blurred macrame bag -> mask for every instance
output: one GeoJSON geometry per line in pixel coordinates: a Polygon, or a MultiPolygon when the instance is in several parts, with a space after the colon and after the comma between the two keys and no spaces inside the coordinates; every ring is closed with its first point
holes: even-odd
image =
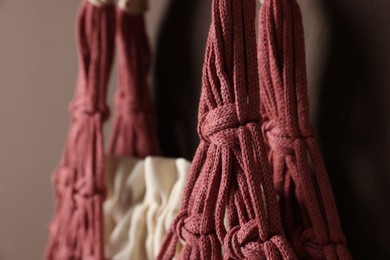
{"type": "Polygon", "coordinates": [[[178,210],[184,184],[188,171],[190,163],[183,159],[174,159],[158,157],[159,151],[153,119],[153,111],[148,90],[147,77],[150,60],[150,56],[143,15],[147,8],[145,0],[123,2],[118,3],[116,26],[117,30],[116,36],[119,64],[119,85],[116,95],[116,103],[117,113],[114,118],[109,149],[110,156],[106,157],[106,172],[107,198],[103,205],[104,211],[105,235],[105,256],[110,259],[153,259],[157,254],[165,232],[168,228],[178,210]]]}
{"type": "Polygon", "coordinates": [[[159,157],[159,149],[153,119],[153,109],[148,90],[147,77],[150,61],[150,55],[143,14],[147,8],[147,2],[143,0],[119,1],[116,9],[112,1],[85,0],[81,5],[78,17],[78,39],[80,70],[75,97],[71,104],[72,124],[60,166],[52,177],[56,190],[56,213],[49,229],[50,239],[45,259],[153,259],[157,254],[164,235],[179,208],[183,188],[189,169],[190,163],[183,159],[174,159],[159,157]],[[115,38],[118,52],[119,70],[119,85],[115,95],[116,113],[114,117],[107,156],[103,154],[103,145],[102,124],[108,117],[108,108],[106,104],[107,85],[113,59],[115,38]]]}
{"type": "Polygon", "coordinates": [[[260,39],[257,51],[255,27],[256,0],[212,0],[212,19],[206,47],[198,122],[198,132],[201,140],[191,166],[186,160],[157,157],[159,151],[153,120],[153,111],[146,80],[150,57],[143,16],[146,6],[143,0],[119,1],[117,11],[112,2],[105,0],[84,0],[78,18],[78,39],[80,70],[75,97],[71,105],[72,122],[61,163],[52,177],[56,192],[56,212],[49,229],[50,238],[46,254],[47,259],[185,259],[350,259],[337,215],[337,211],[327,175],[308,120],[308,109],[302,21],[296,0],[266,0],[260,9],[259,30],[260,39]],[[106,100],[107,85],[114,54],[115,31],[119,62],[119,85],[115,100],[117,110],[113,124],[108,155],[104,156],[102,126],[108,115],[106,100]]]}

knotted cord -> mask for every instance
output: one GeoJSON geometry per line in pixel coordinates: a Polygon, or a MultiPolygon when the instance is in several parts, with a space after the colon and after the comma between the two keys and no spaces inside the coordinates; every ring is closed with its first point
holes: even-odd
{"type": "Polygon", "coordinates": [[[198,131],[201,141],[195,155],[185,189],[180,212],[165,237],[158,259],[172,259],[176,254],[179,238],[186,243],[177,258],[181,259],[261,259],[296,259],[295,255],[283,234],[276,194],[273,187],[271,174],[260,126],[261,121],[259,107],[259,82],[257,68],[255,26],[256,0],[212,0],[212,21],[208,37],[202,81],[202,90],[200,102],[198,131]],[[226,212],[228,216],[228,228],[224,223],[226,212]]]}
{"type": "Polygon", "coordinates": [[[272,169],[275,188],[280,198],[280,203],[282,210],[282,217],[286,231],[296,252],[303,258],[316,259],[351,259],[341,227],[332,190],[322,158],[314,137],[314,132],[309,120],[309,107],[307,89],[305,54],[302,19],[299,7],[296,0],[265,0],[260,10],[259,21],[259,71],[261,82],[260,94],[261,104],[261,113],[263,117],[263,132],[270,149],[269,154],[272,169]]]}
{"type": "Polygon", "coordinates": [[[155,155],[159,154],[159,147],[157,139],[157,134],[154,123],[154,112],[148,88],[147,77],[150,64],[150,52],[149,45],[145,29],[144,14],[131,14],[119,7],[117,10],[117,38],[116,36],[119,64],[119,86],[116,95],[115,101],[117,112],[114,118],[110,141],[109,150],[111,154],[126,156],[133,156],[143,158],[148,155],[155,155]]]}
{"type": "Polygon", "coordinates": [[[103,248],[102,203],[105,198],[103,143],[102,126],[109,114],[109,110],[105,102],[109,76],[113,59],[114,47],[115,17],[115,9],[113,5],[96,6],[87,1],[83,1],[79,10],[77,26],[78,32],[79,72],[75,95],[70,107],[72,122],[60,165],[53,175],[53,184],[55,188],[56,208],[55,214],[49,229],[49,242],[46,253],[46,259],[54,260],[63,259],[104,259],[103,248]]]}

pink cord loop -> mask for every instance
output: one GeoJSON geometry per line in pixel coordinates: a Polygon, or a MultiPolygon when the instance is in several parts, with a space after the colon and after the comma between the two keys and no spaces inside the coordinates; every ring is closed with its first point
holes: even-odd
{"type": "Polygon", "coordinates": [[[283,236],[279,235],[275,235],[263,241],[259,238],[258,225],[258,221],[254,219],[241,226],[237,226],[228,231],[224,240],[224,247],[226,250],[226,254],[225,259],[231,258],[236,259],[280,259],[281,256],[284,259],[288,259],[289,254],[293,255],[292,251],[284,246],[287,242],[283,236]]]}
{"type": "Polygon", "coordinates": [[[345,241],[339,241],[331,242],[333,241],[322,242],[322,243],[317,240],[313,228],[306,229],[300,228],[295,232],[293,233],[291,241],[298,255],[304,258],[315,259],[350,259],[350,255],[348,250],[345,245],[345,241]]]}
{"type": "Polygon", "coordinates": [[[176,218],[174,224],[173,222],[173,227],[180,239],[187,243],[189,246],[196,247],[201,247],[203,239],[208,239],[212,241],[216,240],[216,235],[215,231],[211,225],[206,226],[202,225],[203,216],[200,214],[195,215],[191,215],[191,217],[187,217],[187,213],[180,213],[176,218]]]}

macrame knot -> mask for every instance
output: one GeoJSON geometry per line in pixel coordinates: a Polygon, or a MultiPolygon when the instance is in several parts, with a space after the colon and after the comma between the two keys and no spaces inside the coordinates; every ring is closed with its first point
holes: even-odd
{"type": "Polygon", "coordinates": [[[75,169],[72,170],[67,167],[59,167],[53,177],[52,181],[57,189],[57,191],[62,193],[64,197],[68,198],[69,200],[77,203],[77,205],[83,204],[84,198],[91,198],[95,196],[101,196],[104,198],[106,195],[106,190],[103,188],[98,188],[98,185],[95,186],[93,182],[88,182],[84,179],[78,179],[75,183],[77,173],[75,169]]]}
{"type": "Polygon", "coordinates": [[[243,127],[247,127],[252,124],[257,124],[260,122],[257,120],[248,120],[248,122],[240,123],[238,117],[235,103],[230,103],[216,108],[210,111],[202,118],[198,129],[199,135],[201,139],[207,142],[220,146],[228,146],[234,148],[239,148],[238,132],[239,128],[243,127]]]}
{"type": "Polygon", "coordinates": [[[288,244],[284,237],[279,235],[275,235],[266,240],[261,240],[258,229],[258,221],[254,219],[240,226],[237,226],[228,231],[225,237],[224,242],[224,247],[226,251],[226,256],[235,259],[276,259],[272,256],[277,256],[281,254],[286,255],[287,248],[281,248],[282,246],[288,244]]]}
{"type": "Polygon", "coordinates": [[[306,229],[300,228],[295,232],[293,233],[291,241],[294,248],[299,256],[306,258],[313,259],[324,259],[322,258],[331,259],[350,259],[350,255],[343,241],[333,242],[332,241],[322,242],[322,243],[317,240],[313,228],[306,229]]]}
{"type": "Polygon", "coordinates": [[[75,119],[89,118],[97,116],[101,117],[103,122],[107,120],[109,118],[110,112],[109,108],[106,104],[102,105],[99,105],[91,99],[89,98],[79,98],[71,103],[69,109],[70,112],[75,119]]]}
{"type": "Polygon", "coordinates": [[[64,192],[71,187],[75,179],[75,173],[74,169],[73,171],[66,167],[63,166],[58,168],[52,176],[52,182],[56,188],[58,192],[62,193],[64,192]]]}
{"type": "Polygon", "coordinates": [[[279,120],[268,120],[263,122],[262,129],[263,135],[267,137],[265,140],[272,150],[276,151],[280,151],[285,154],[294,154],[295,150],[294,147],[294,143],[298,140],[304,141],[311,138],[314,138],[314,136],[312,128],[308,126],[304,132],[295,135],[289,131],[284,122],[279,120]]]}
{"type": "Polygon", "coordinates": [[[203,214],[196,214],[198,215],[188,217],[186,213],[180,213],[176,218],[173,226],[175,231],[179,238],[189,245],[195,247],[200,247],[203,239],[208,239],[212,240],[216,239],[216,234],[211,225],[204,227],[203,222],[203,214]]]}
{"type": "Polygon", "coordinates": [[[106,190],[103,185],[95,185],[95,183],[91,181],[87,181],[87,180],[83,178],[84,179],[80,179],[75,183],[74,188],[74,192],[82,199],[98,196],[106,197],[106,190]]]}

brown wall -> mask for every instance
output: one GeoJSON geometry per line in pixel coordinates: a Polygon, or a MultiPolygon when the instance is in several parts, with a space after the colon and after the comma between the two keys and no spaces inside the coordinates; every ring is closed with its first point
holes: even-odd
{"type": "Polygon", "coordinates": [[[74,42],[73,19],[78,1],[58,1],[44,0],[40,1],[0,0],[0,144],[0,260],[40,259],[45,239],[45,229],[52,210],[52,191],[50,183],[50,175],[59,157],[66,131],[68,120],[66,108],[71,95],[77,67],[74,42]]]}
{"type": "MultiPolygon", "coordinates": [[[[317,0],[300,0],[305,23],[309,82],[313,116],[317,123],[326,158],[349,240],[358,259],[369,259],[365,253],[374,252],[379,259],[390,258],[387,236],[390,230],[386,222],[389,217],[388,197],[390,161],[390,121],[387,117],[390,79],[390,3],[385,0],[368,1],[346,0],[333,1],[317,0]]],[[[72,97],[77,67],[74,39],[74,19],[79,1],[42,0],[38,1],[14,0],[0,0],[0,242],[0,260],[40,259],[46,239],[46,225],[52,216],[53,198],[50,176],[60,156],[68,125],[67,105],[72,97]]],[[[159,119],[159,133],[165,153],[169,155],[191,157],[197,144],[196,129],[196,114],[204,46],[209,20],[209,0],[153,0],[148,15],[148,26],[156,58],[156,66],[152,73],[159,119]],[[166,8],[169,16],[162,17],[166,8]]],[[[116,81],[113,76],[111,92],[116,81]]]]}

